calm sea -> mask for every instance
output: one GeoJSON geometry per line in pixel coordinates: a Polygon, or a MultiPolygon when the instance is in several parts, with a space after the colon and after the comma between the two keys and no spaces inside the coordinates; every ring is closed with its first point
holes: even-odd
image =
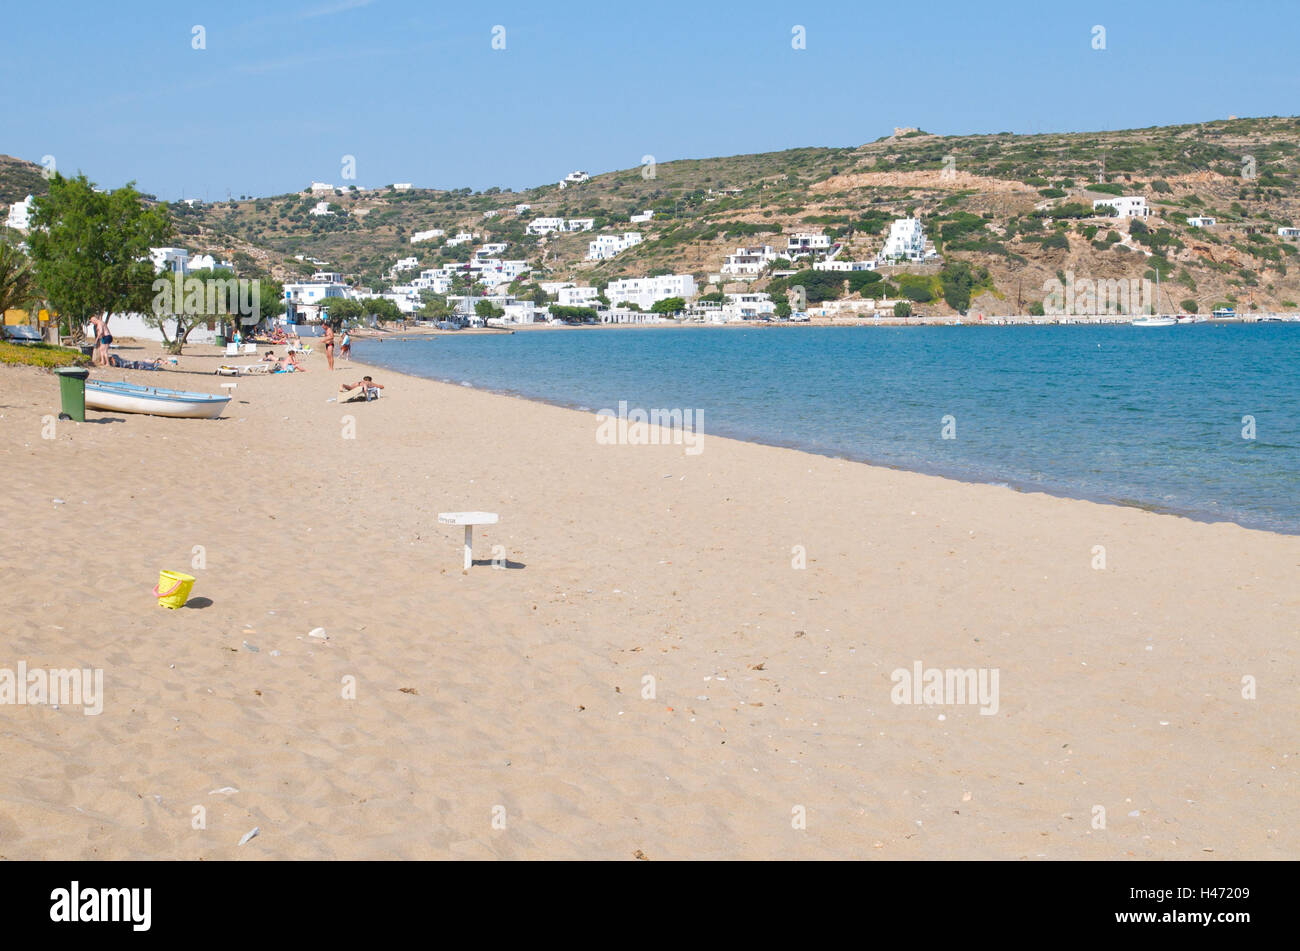
{"type": "Polygon", "coordinates": [[[1290,533],[1300,532],[1300,324],[1200,325],[1150,329],[1125,326],[580,329],[355,342],[356,359],[403,372],[591,410],[619,407],[702,409],[704,432],[969,480],[1131,505],[1290,533]],[[955,438],[943,439],[945,417],[951,417],[955,438]],[[1254,438],[1244,438],[1245,417],[1253,418],[1254,438]]]}

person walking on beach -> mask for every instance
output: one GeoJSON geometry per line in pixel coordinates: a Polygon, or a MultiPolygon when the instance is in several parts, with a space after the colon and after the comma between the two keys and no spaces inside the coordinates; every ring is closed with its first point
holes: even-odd
{"type": "Polygon", "coordinates": [[[331,324],[326,323],[324,327],[324,333],[323,340],[328,366],[331,371],[334,369],[334,330],[331,324]]]}
{"type": "Polygon", "coordinates": [[[351,342],[350,333],[345,329],[343,333],[340,352],[340,356],[350,362],[351,348],[351,342]]]}

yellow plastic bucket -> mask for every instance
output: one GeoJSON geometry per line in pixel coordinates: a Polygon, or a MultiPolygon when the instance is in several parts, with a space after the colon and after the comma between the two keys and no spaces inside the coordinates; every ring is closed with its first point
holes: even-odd
{"type": "Polygon", "coordinates": [[[159,580],[152,592],[158,599],[158,605],[170,609],[182,608],[187,602],[196,579],[192,576],[179,572],[167,570],[161,570],[159,580]]]}

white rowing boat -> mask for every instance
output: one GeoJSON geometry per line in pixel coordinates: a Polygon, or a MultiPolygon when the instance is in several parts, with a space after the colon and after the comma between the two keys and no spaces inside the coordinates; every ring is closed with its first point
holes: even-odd
{"type": "Polygon", "coordinates": [[[146,414],[177,418],[194,418],[209,419],[219,417],[230,400],[229,396],[167,389],[123,382],[88,380],[85,385],[85,404],[87,408],[108,411],[146,414]]]}

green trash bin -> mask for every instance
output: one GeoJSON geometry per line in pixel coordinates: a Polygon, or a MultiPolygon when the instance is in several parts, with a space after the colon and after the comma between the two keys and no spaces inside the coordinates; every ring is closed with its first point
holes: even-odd
{"type": "Polygon", "coordinates": [[[59,378],[62,411],[59,418],[81,422],[85,422],[85,382],[89,375],[89,370],[75,367],[65,367],[54,370],[59,378]]]}
{"type": "Polygon", "coordinates": [[[227,343],[227,338],[223,335],[216,335],[214,341],[216,346],[225,347],[227,343]]]}

